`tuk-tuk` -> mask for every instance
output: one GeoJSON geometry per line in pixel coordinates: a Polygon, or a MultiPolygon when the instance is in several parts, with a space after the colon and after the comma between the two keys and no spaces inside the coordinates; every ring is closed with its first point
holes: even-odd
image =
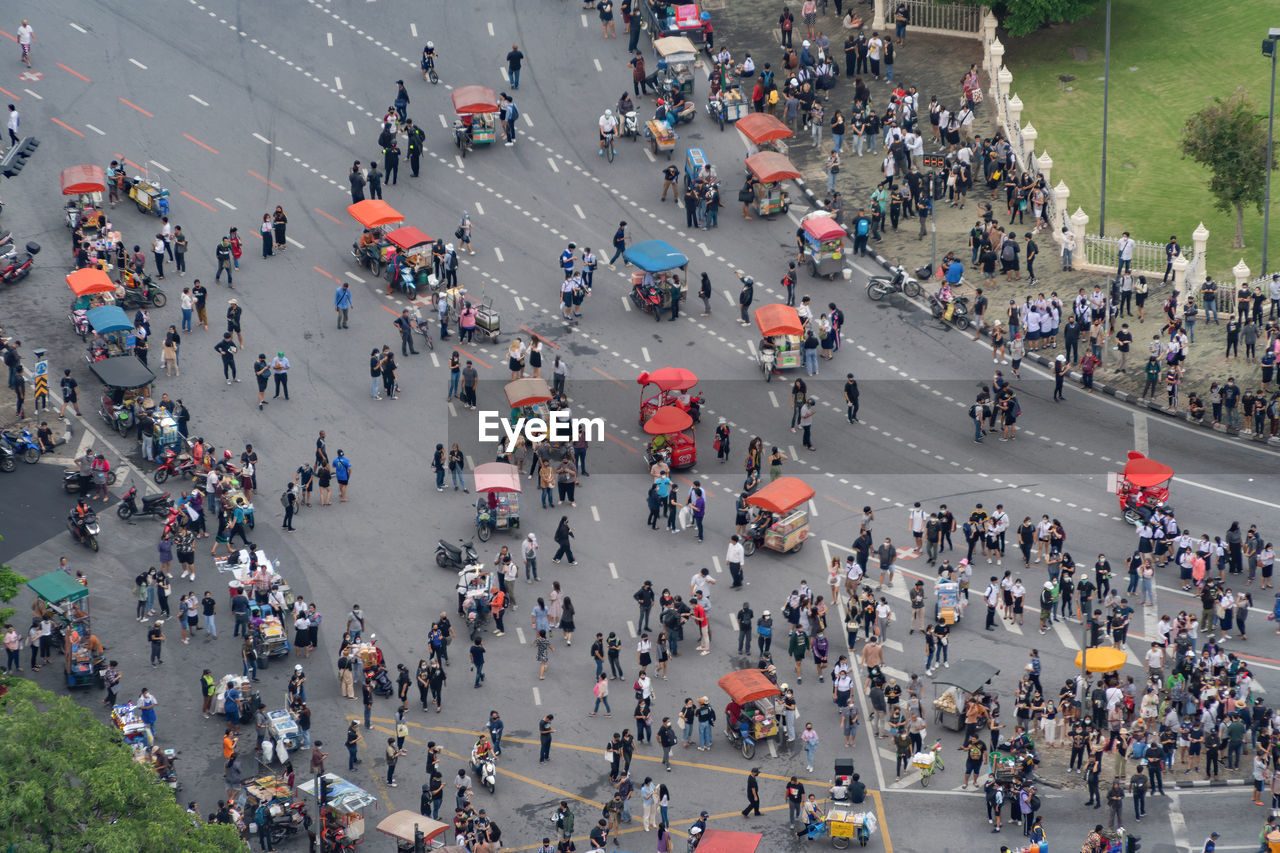
{"type": "Polygon", "coordinates": [[[84,316],[88,329],[93,335],[93,341],[89,345],[85,356],[89,364],[112,357],[130,354],[133,346],[132,336],[134,325],[124,310],[114,305],[101,305],[85,311],[84,316]]]}
{"type": "Polygon", "coordinates": [[[518,530],[520,526],[519,509],[519,496],[521,491],[520,470],[517,466],[503,462],[492,462],[479,465],[473,470],[474,486],[478,497],[476,505],[476,536],[482,542],[488,540],[493,531],[499,529],[518,530]]]}
{"type": "Polygon", "coordinates": [[[455,144],[464,158],[475,144],[492,144],[496,137],[496,116],[499,111],[497,99],[492,89],[477,85],[468,85],[460,87],[452,92],[451,99],[457,118],[454,122],[455,144]]]}
{"type": "Polygon", "coordinates": [[[740,748],[745,758],[750,759],[754,757],[758,743],[763,740],[780,737],[780,730],[775,713],[775,701],[781,698],[780,688],[758,668],[747,668],[730,673],[718,680],[718,686],[728,694],[730,700],[725,709],[725,732],[731,743],[740,748]]]}
{"type": "Polygon", "coordinates": [[[149,391],[156,378],[147,366],[134,357],[116,357],[90,363],[90,369],[105,387],[100,402],[100,415],[122,435],[126,435],[135,422],[134,402],[140,398],[144,399],[150,396],[149,391]]]}
{"type": "Polygon", "coordinates": [[[405,217],[381,199],[366,199],[348,206],[347,211],[363,228],[362,236],[352,244],[351,253],[361,266],[366,266],[374,276],[380,275],[382,269],[390,260],[396,249],[387,238],[387,234],[397,229],[405,217]]]}
{"type": "Polygon", "coordinates": [[[776,117],[767,113],[751,113],[741,117],[737,123],[737,129],[744,139],[748,156],[755,155],[768,145],[769,149],[785,155],[788,146],[781,140],[792,138],[795,134],[786,124],[776,117]]]}
{"type": "Polygon", "coordinates": [[[701,395],[695,396],[683,393],[696,386],[698,378],[693,372],[684,368],[672,367],[663,367],[651,372],[642,372],[637,379],[637,384],[642,386],[639,422],[642,425],[651,418],[658,409],[664,406],[674,406],[690,414],[691,419],[696,423],[698,410],[705,401],[701,395]],[[648,387],[653,384],[659,393],[650,396],[648,387]]]}
{"type": "Polygon", "coordinates": [[[1174,475],[1173,469],[1169,466],[1151,459],[1136,451],[1129,451],[1126,464],[1121,474],[1109,473],[1108,478],[1109,491],[1116,494],[1124,520],[1130,524],[1141,525],[1148,520],[1157,508],[1167,507],[1170,495],[1169,485],[1174,475]]]}
{"type": "Polygon", "coordinates": [[[801,179],[801,174],[786,156],[772,151],[758,153],[746,158],[745,164],[753,197],[751,204],[756,214],[765,217],[781,213],[785,214],[789,208],[789,195],[781,186],[781,181],[801,179]]]}
{"type": "Polygon", "coordinates": [[[681,469],[691,467],[696,463],[696,443],[692,432],[693,420],[688,413],[675,406],[664,406],[657,409],[652,417],[644,423],[643,431],[653,437],[646,449],[646,464],[650,467],[663,461],[672,469],[681,469]]]}
{"type": "Polygon", "coordinates": [[[644,8],[649,30],[656,46],[657,41],[670,37],[683,37],[699,45],[704,43],[706,39],[704,25],[709,16],[704,16],[697,4],[680,4],[670,3],[665,0],[640,0],[644,8]]]}
{"type": "Polygon", "coordinates": [[[438,282],[432,272],[431,250],[433,238],[425,232],[415,226],[406,226],[395,229],[386,235],[386,240],[396,249],[398,264],[390,265],[383,275],[391,282],[392,266],[396,267],[398,274],[398,283],[410,299],[416,298],[417,292],[424,287],[433,291],[438,282]]]}
{"type": "Polygon", "coordinates": [[[795,308],[781,304],[770,304],[757,309],[754,314],[757,326],[762,337],[758,347],[758,359],[767,382],[771,381],[773,375],[784,369],[800,366],[803,362],[802,337],[804,329],[795,308]]]}
{"type": "Polygon", "coordinates": [[[685,36],[672,36],[655,39],[653,46],[658,59],[656,80],[660,92],[677,91],[686,98],[692,97],[694,89],[693,63],[697,60],[697,47],[685,36]]]}
{"type": "Polygon", "coordinates": [[[686,149],[686,154],[684,170],[684,184],[686,191],[693,185],[698,183],[702,176],[704,168],[709,164],[701,148],[694,147],[686,149]]]}
{"type": "Polygon", "coordinates": [[[99,214],[106,215],[103,206],[103,194],[106,189],[104,169],[95,165],[80,165],[63,170],[60,177],[61,192],[64,197],[69,197],[64,206],[66,227],[73,229],[80,227],[87,233],[99,230],[99,214]]]}
{"type": "Polygon", "coordinates": [[[743,546],[745,554],[751,556],[761,547],[783,552],[799,551],[808,537],[809,516],[806,503],[815,495],[814,489],[800,479],[793,477],[780,477],[748,496],[747,503],[759,510],[748,526],[743,546]]]}
{"type": "Polygon", "coordinates": [[[835,221],[834,217],[826,210],[810,212],[801,221],[801,226],[804,236],[804,255],[807,260],[810,276],[834,278],[844,272],[843,251],[843,241],[848,232],[835,221]]]}
{"type": "Polygon", "coordinates": [[[635,243],[625,249],[624,260],[640,269],[632,274],[632,289],[630,297],[634,305],[642,311],[654,314],[656,322],[661,320],[661,311],[670,307],[673,291],[678,291],[680,300],[687,296],[687,274],[688,258],[663,240],[648,240],[635,243]],[[672,272],[678,269],[686,274],[684,279],[672,272]]]}
{"type": "MultiPolygon", "coordinates": [[[[400,810],[389,815],[377,824],[376,830],[395,839],[398,853],[410,853],[418,849],[435,849],[441,847],[435,840],[449,829],[450,825],[424,816],[417,811],[409,810],[400,810]]],[[[455,848],[461,851],[466,848],[455,848]]]]}

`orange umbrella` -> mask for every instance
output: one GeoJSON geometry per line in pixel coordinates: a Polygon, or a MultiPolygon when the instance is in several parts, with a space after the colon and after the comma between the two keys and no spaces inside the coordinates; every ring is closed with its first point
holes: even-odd
{"type": "Polygon", "coordinates": [[[691,416],[686,412],[674,406],[665,406],[656,410],[655,414],[644,424],[644,431],[651,435],[665,435],[680,432],[691,427],[693,423],[691,416]]]}
{"type": "MultiPolygon", "coordinates": [[[[1087,649],[1087,664],[1086,670],[1091,673],[1098,673],[1113,672],[1122,668],[1127,659],[1127,654],[1124,650],[1110,647],[1094,647],[1087,649]]],[[[1075,658],[1075,666],[1081,668],[1084,664],[1084,659],[1086,652],[1078,652],[1075,658]]]]}
{"type": "Polygon", "coordinates": [[[96,268],[83,268],[67,275],[65,280],[78,298],[90,294],[111,292],[115,290],[115,285],[103,270],[96,268]]]}
{"type": "Polygon", "coordinates": [[[746,499],[748,503],[776,514],[780,515],[811,499],[815,493],[814,489],[800,479],[793,477],[780,477],[755,492],[746,499]]]}

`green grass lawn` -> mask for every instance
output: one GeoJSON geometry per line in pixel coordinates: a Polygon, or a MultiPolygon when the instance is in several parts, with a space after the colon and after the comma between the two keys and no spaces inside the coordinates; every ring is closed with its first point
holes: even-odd
{"type": "MultiPolygon", "coordinates": [[[[1260,112],[1266,114],[1270,83],[1270,62],[1260,54],[1260,45],[1269,27],[1280,26],[1280,5],[1258,0],[1223,5],[1191,0],[1114,0],[1109,111],[1106,233],[1114,236],[1127,229],[1136,239],[1163,242],[1173,233],[1190,248],[1192,231],[1201,220],[1210,232],[1207,273],[1230,281],[1229,269],[1243,256],[1255,276],[1260,275],[1262,218],[1255,209],[1245,208],[1245,249],[1230,249],[1235,230],[1234,214],[1214,209],[1207,187],[1208,171],[1179,154],[1180,129],[1187,118],[1216,96],[1224,96],[1243,86],[1260,112]]],[[[1054,26],[1023,38],[1004,37],[1006,65],[1014,76],[1012,90],[1024,101],[1023,123],[1030,122],[1038,129],[1037,154],[1047,150],[1054,161],[1052,181],[1064,180],[1070,188],[1069,212],[1080,206],[1090,215],[1089,234],[1099,232],[1105,7],[1094,15],[1075,24],[1054,26]],[[1075,75],[1070,92],[1060,88],[1059,75],[1075,75]]],[[[1273,270],[1280,268],[1280,205],[1274,203],[1268,259],[1273,270]]],[[[1280,172],[1273,175],[1274,195],[1280,198],[1280,172]]]]}

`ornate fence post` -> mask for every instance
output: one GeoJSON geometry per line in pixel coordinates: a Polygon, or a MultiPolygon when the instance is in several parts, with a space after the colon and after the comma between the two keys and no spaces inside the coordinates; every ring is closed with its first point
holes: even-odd
{"type": "Polygon", "coordinates": [[[1206,248],[1210,233],[1202,221],[1192,233],[1193,248],[1196,260],[1196,264],[1192,271],[1192,279],[1187,283],[1192,286],[1197,287],[1202,284],[1207,276],[1207,265],[1206,248]]]}
{"type": "Polygon", "coordinates": [[[1082,208],[1078,207],[1076,212],[1070,216],[1071,226],[1076,239],[1076,254],[1082,267],[1090,263],[1086,249],[1086,228],[1091,218],[1084,212],[1082,208]]]}
{"type": "Polygon", "coordinates": [[[1185,255],[1180,254],[1172,260],[1173,282],[1172,287],[1174,291],[1186,294],[1188,292],[1185,286],[1186,280],[1186,273],[1190,263],[1185,255]]]}
{"type": "Polygon", "coordinates": [[[1029,121],[1020,131],[1020,136],[1022,144],[1022,149],[1019,153],[1021,160],[1020,166],[1025,170],[1030,170],[1035,159],[1034,150],[1034,144],[1038,137],[1038,132],[1029,121]]]}
{"type": "Polygon", "coordinates": [[[1233,267],[1231,271],[1235,279],[1235,289],[1238,290],[1243,285],[1248,283],[1251,278],[1251,270],[1241,257],[1239,262],[1233,267]]]}
{"type": "Polygon", "coordinates": [[[1012,73],[1002,64],[992,79],[992,86],[988,96],[996,113],[997,126],[1004,127],[1006,114],[1005,105],[1005,96],[1012,81],[1012,73]]]}
{"type": "MultiPolygon", "coordinates": [[[[1040,174],[1043,176],[1046,187],[1051,186],[1050,179],[1051,172],[1054,162],[1047,151],[1043,151],[1037,160],[1040,174]]],[[[1024,128],[1024,139],[1026,132],[1024,128]]]]}
{"type": "Polygon", "coordinates": [[[994,78],[1003,64],[1003,57],[1005,52],[1005,48],[999,39],[993,39],[987,46],[986,52],[987,56],[987,64],[986,68],[989,78],[994,78]]]}
{"type": "MultiPolygon", "coordinates": [[[[1065,182],[1060,180],[1053,190],[1056,201],[1056,209],[1061,217],[1060,221],[1052,223],[1054,239],[1059,239],[1059,229],[1066,226],[1070,219],[1067,213],[1067,203],[1071,193],[1065,182]]],[[[1083,247],[1077,244],[1077,251],[1083,251],[1083,247]]]]}
{"type": "MultiPolygon", "coordinates": [[[[1015,93],[1008,98],[1005,105],[1007,120],[1006,131],[1010,136],[1012,141],[1012,137],[1016,135],[1021,125],[1020,118],[1024,105],[1019,96],[1015,93]]],[[[1001,74],[1003,75],[1008,69],[1002,69],[1001,74]]],[[[1005,86],[1005,91],[1009,91],[1008,86],[1005,86]]],[[[1011,84],[1012,74],[1009,74],[1011,84]]]]}

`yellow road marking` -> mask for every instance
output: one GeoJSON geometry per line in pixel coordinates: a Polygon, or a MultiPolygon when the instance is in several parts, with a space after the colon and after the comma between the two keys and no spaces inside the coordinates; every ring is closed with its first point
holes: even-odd
{"type": "Polygon", "coordinates": [[[883,836],[883,845],[886,853],[893,853],[893,848],[887,822],[886,815],[884,810],[881,792],[877,790],[869,790],[868,792],[873,798],[875,803],[879,828],[883,836]]]}

